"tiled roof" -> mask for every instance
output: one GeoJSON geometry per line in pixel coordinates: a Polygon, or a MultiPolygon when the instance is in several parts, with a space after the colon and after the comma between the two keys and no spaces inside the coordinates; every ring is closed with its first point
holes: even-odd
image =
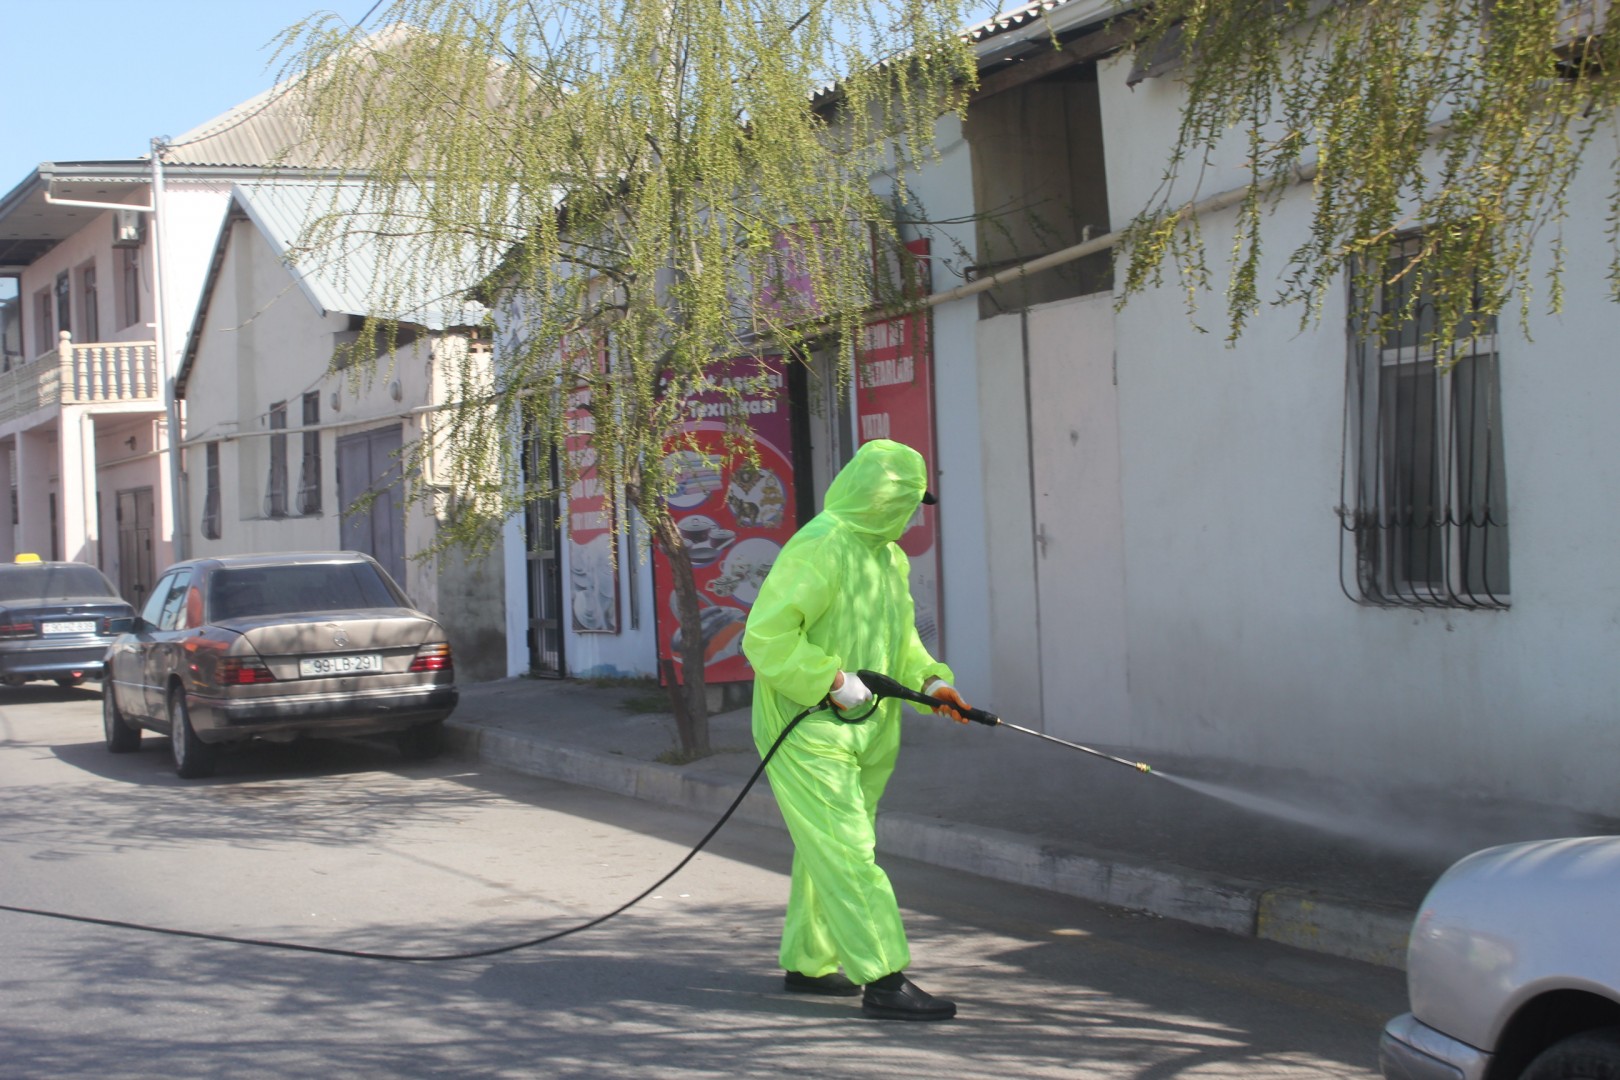
{"type": "Polygon", "coordinates": [[[1077,22],[1099,20],[1131,6],[1116,0],[1034,0],[1036,1],[1002,12],[963,32],[968,41],[976,43],[1024,26],[1059,9],[1064,9],[1065,17],[1072,13],[1077,22]]]}

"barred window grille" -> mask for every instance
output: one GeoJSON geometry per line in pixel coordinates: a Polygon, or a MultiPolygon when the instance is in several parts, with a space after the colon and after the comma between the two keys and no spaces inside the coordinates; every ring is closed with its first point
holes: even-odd
{"type": "Polygon", "coordinates": [[[1352,600],[1373,605],[1460,608],[1506,608],[1509,602],[1508,531],[1497,328],[1494,316],[1471,317],[1448,352],[1431,342],[1436,322],[1435,306],[1420,295],[1409,311],[1413,275],[1403,273],[1419,248],[1415,237],[1399,246],[1382,268],[1376,309],[1387,321],[1377,330],[1350,329],[1342,487],[1341,583],[1352,600]]]}
{"type": "Polygon", "coordinates": [[[283,432],[269,436],[269,472],[267,480],[265,499],[265,516],[273,518],[286,517],[288,510],[288,480],[287,437],[284,433],[287,425],[286,402],[273,403],[269,412],[269,427],[272,432],[283,432]]]}
{"type": "MultiPolygon", "coordinates": [[[[306,429],[302,435],[302,457],[296,503],[298,513],[302,515],[318,515],[322,509],[320,432],[306,429]]],[[[303,394],[303,425],[307,429],[319,423],[319,392],[303,394]]]]}
{"type": "Polygon", "coordinates": [[[203,537],[210,539],[218,539],[222,536],[220,505],[221,495],[219,473],[219,442],[208,442],[205,447],[205,495],[201,526],[203,537]]]}

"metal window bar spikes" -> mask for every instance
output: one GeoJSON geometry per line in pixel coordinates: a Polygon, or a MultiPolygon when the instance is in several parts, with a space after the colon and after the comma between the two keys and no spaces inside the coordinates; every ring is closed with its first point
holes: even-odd
{"type": "MultiPolygon", "coordinates": [[[[1350,332],[1341,487],[1341,589],[1355,602],[1392,607],[1506,608],[1506,516],[1503,495],[1496,330],[1472,326],[1473,335],[1454,349],[1452,363],[1442,367],[1440,350],[1422,342],[1425,327],[1434,325],[1434,306],[1421,301],[1411,318],[1400,322],[1394,335],[1350,332]]],[[[1404,277],[1380,301],[1385,314],[1402,310],[1404,277]]],[[[1392,280],[1407,254],[1404,250],[1390,263],[1392,280]]]]}

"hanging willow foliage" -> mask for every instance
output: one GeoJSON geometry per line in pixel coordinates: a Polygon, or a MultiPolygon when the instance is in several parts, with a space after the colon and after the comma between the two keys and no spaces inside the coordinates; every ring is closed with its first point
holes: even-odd
{"type": "Polygon", "coordinates": [[[1251,189],[1239,204],[1226,291],[1229,341],[1235,340],[1261,305],[1262,228],[1267,211],[1287,187],[1310,178],[1315,194],[1309,238],[1291,253],[1274,302],[1300,306],[1302,326],[1319,317],[1324,299],[1349,265],[1354,279],[1352,317],[1364,328],[1376,322],[1373,285],[1393,242],[1419,229],[1423,239],[1406,295],[1435,303],[1434,338],[1443,349],[1468,326],[1470,312],[1498,313],[1515,298],[1526,329],[1538,285],[1531,253],[1539,242],[1551,250],[1545,305],[1555,312],[1562,305],[1567,187],[1580,164],[1596,156],[1609,163],[1610,187],[1605,226],[1615,254],[1607,272],[1611,294],[1620,301],[1620,166],[1615,140],[1620,90],[1620,26],[1610,0],[1157,0],[1141,17],[1137,39],[1140,58],[1179,54],[1186,103],[1164,182],[1147,210],[1126,229],[1124,296],[1161,284],[1166,263],[1177,269],[1191,305],[1212,280],[1198,216],[1180,209],[1199,196],[1187,190],[1233,138],[1243,140],[1251,189]]]}
{"type": "MultiPolygon", "coordinates": [[[[633,505],[674,564],[684,639],[700,651],[697,588],[666,501],[677,480],[662,465],[690,416],[687,399],[699,391],[741,398],[750,387],[715,384],[716,365],[731,358],[795,353],[819,339],[837,342],[847,357],[877,296],[873,253],[897,244],[893,207],[905,200],[906,173],[930,153],[938,116],[962,108],[976,76],[970,51],[957,35],[964,8],[949,0],[395,0],[360,28],[319,20],[293,28],[283,43],[306,99],[313,140],[361,183],[377,216],[324,214],[303,237],[307,248],[343,247],[360,230],[386,251],[382,264],[404,266],[374,302],[379,323],[442,280],[445,265],[499,265],[478,284],[500,327],[492,367],[471,366],[454,377],[462,405],[442,414],[415,465],[436,454],[446,543],[485,539],[528,500],[550,500],[592,468],[611,521],[633,505]],[[544,466],[516,485],[525,441],[541,463],[559,460],[555,483],[544,466]]],[[[701,713],[701,651],[685,663],[694,709],[701,713]]],[[[732,431],[737,452],[750,453],[738,409],[732,431]]]]}

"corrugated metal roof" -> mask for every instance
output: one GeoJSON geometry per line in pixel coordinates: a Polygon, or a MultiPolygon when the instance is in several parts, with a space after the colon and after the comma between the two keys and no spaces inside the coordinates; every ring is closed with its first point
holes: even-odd
{"type": "Polygon", "coordinates": [[[338,237],[327,250],[299,251],[296,246],[307,224],[328,213],[377,217],[379,228],[387,223],[376,204],[366,199],[361,184],[354,182],[270,182],[236,185],[233,198],[281,257],[312,302],[322,311],[359,315],[376,314],[438,330],[481,323],[486,308],[460,297],[493,270],[499,253],[481,253],[469,245],[459,260],[447,260],[425,279],[409,281],[420,247],[408,242],[385,246],[364,233],[338,237]],[[405,281],[408,295],[390,296],[390,288],[405,281]]]}
{"type": "Polygon", "coordinates": [[[1132,0],[1033,0],[1033,2],[1001,12],[964,32],[964,37],[979,47],[980,58],[985,59],[987,50],[984,46],[993,39],[1024,30],[1018,37],[1028,37],[1033,32],[1056,33],[1100,23],[1140,6],[1132,0]]]}
{"type": "MultiPolygon", "coordinates": [[[[1135,0],[1033,0],[1033,2],[999,13],[980,23],[961,31],[962,38],[974,47],[981,69],[1014,58],[1031,46],[1023,44],[1033,38],[1057,34],[1105,22],[1109,19],[1140,6],[1135,0]]],[[[816,88],[811,97],[817,101],[837,92],[839,83],[827,82],[816,88]]]]}
{"type": "Polygon", "coordinates": [[[307,137],[307,127],[301,111],[301,94],[297,84],[289,81],[275,86],[170,141],[162,156],[165,163],[211,166],[261,166],[280,164],[298,167],[333,168],[338,164],[315,153],[307,137]]]}
{"type": "MultiPolygon", "coordinates": [[[[309,139],[309,126],[304,113],[305,98],[299,78],[295,76],[171,140],[163,155],[167,163],[222,166],[254,166],[275,164],[306,168],[337,169],[342,163],[318,152],[309,139]]],[[[396,23],[367,35],[355,48],[364,51],[386,51],[416,32],[411,26],[396,23]]]]}

